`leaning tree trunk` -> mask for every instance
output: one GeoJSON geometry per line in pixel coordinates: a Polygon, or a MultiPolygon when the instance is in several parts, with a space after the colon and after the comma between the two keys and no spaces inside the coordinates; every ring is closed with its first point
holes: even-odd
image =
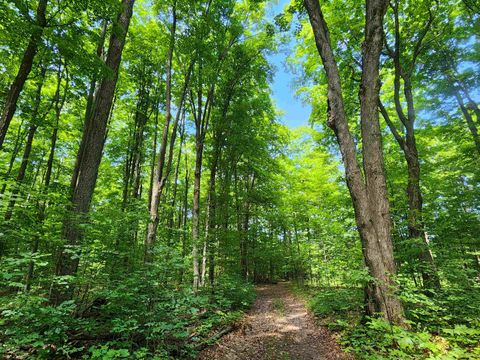
{"type": "Polygon", "coordinates": [[[329,118],[327,123],[335,132],[345,167],[347,183],[354,207],[356,221],[361,239],[364,259],[370,274],[374,280],[368,285],[368,309],[371,314],[380,313],[388,322],[404,324],[403,308],[398,297],[395,293],[396,286],[393,280],[396,270],[393,255],[389,204],[388,200],[379,122],[377,108],[379,88],[379,58],[383,43],[383,20],[388,4],[387,0],[366,0],[365,40],[363,46],[362,62],[363,66],[360,92],[361,114],[361,126],[363,153],[364,179],[356,155],[356,147],[349,128],[344,106],[339,70],[331,47],[328,28],[318,0],[304,0],[314,34],[316,45],[326,72],[328,84],[329,118]]]}
{"type": "Polygon", "coordinates": [[[17,74],[13,82],[10,87],[0,119],[0,149],[1,149],[11,121],[15,113],[19,96],[23,88],[29,74],[32,68],[33,62],[38,48],[38,44],[42,36],[46,23],[46,14],[47,0],[39,0],[36,12],[36,22],[28,44],[23,56],[21,64],[17,74]]]}
{"type": "MultiPolygon", "coordinates": [[[[78,170],[74,171],[74,177],[77,173],[76,182],[72,182],[71,207],[69,214],[65,218],[63,226],[63,236],[66,244],[70,249],[63,247],[59,250],[56,268],[56,276],[76,275],[80,252],[79,248],[82,239],[81,224],[85,222],[89,209],[94,190],[102,155],[107,129],[107,125],[112,105],[122,54],[129,25],[133,10],[134,0],[122,0],[120,12],[111,35],[106,61],[106,65],[111,71],[113,75],[102,79],[96,96],[94,108],[86,129],[87,137],[82,139],[85,143],[79,147],[87,150],[81,156],[81,160],[77,162],[78,170]]],[[[50,290],[50,302],[57,305],[73,297],[73,286],[67,287],[55,283],[50,290]]]]}

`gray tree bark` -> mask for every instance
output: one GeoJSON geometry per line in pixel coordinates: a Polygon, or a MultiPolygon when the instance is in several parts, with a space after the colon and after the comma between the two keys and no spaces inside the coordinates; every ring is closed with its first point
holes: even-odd
{"type": "Polygon", "coordinates": [[[314,34],[317,48],[322,60],[327,77],[328,85],[329,115],[327,123],[335,132],[345,166],[346,178],[355,211],[356,222],[362,243],[363,256],[370,274],[374,279],[367,288],[368,299],[367,308],[371,314],[380,313],[388,322],[404,324],[403,307],[396,293],[396,286],[393,280],[396,271],[393,253],[389,204],[384,167],[380,128],[377,108],[379,92],[379,58],[383,42],[383,20],[388,4],[387,0],[366,0],[365,40],[363,46],[362,62],[363,66],[360,93],[360,113],[363,153],[363,164],[364,176],[356,157],[356,147],[349,129],[344,103],[339,70],[330,44],[329,31],[318,0],[304,0],[314,34]]]}

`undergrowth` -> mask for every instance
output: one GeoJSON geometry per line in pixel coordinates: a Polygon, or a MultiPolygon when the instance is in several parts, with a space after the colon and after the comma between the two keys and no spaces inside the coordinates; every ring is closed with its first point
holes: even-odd
{"type": "Polygon", "coordinates": [[[295,291],[306,299],[310,310],[315,314],[320,324],[339,334],[341,344],[346,351],[354,354],[356,358],[368,360],[393,359],[440,359],[444,360],[457,359],[480,359],[480,320],[478,310],[480,306],[480,292],[477,287],[469,290],[454,288],[446,288],[429,297],[414,288],[403,288],[402,297],[410,329],[406,330],[398,326],[393,326],[379,318],[363,317],[363,292],[361,288],[310,288],[296,286],[295,291]]]}
{"type": "Polygon", "coordinates": [[[254,298],[255,294],[252,286],[235,278],[221,278],[214,290],[206,288],[196,293],[188,289],[169,287],[160,284],[152,277],[137,273],[96,293],[87,307],[81,308],[71,300],[57,307],[47,305],[45,293],[18,293],[0,298],[0,357],[8,359],[28,358],[41,359],[64,358],[103,359],[184,359],[193,358],[214,333],[227,327],[238,319],[254,298]]]}

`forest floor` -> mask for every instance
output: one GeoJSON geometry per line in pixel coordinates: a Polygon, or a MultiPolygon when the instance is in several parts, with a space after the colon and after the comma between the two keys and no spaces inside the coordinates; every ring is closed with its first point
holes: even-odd
{"type": "Polygon", "coordinates": [[[279,283],[274,285],[263,285],[255,287],[258,295],[249,312],[239,323],[235,330],[222,338],[217,344],[201,352],[198,357],[199,360],[274,360],[353,359],[350,355],[344,353],[328,330],[317,325],[314,318],[307,310],[303,301],[290,291],[287,283],[279,283]]]}

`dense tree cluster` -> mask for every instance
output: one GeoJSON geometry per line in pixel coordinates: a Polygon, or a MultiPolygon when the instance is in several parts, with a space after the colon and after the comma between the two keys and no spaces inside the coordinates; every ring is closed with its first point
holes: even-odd
{"type": "Polygon", "coordinates": [[[194,355],[215,333],[235,320],[253,299],[252,283],[294,280],[313,293],[312,308],[316,314],[348,313],[347,320],[338,320],[349,345],[362,357],[419,358],[418,354],[456,358],[479,357],[480,208],[479,203],[480,113],[478,87],[480,7],[475,1],[386,0],[346,1],[293,0],[274,21],[267,16],[268,2],[259,0],[67,0],[0,0],[0,344],[0,357],[185,358],[194,355]],[[267,57],[278,50],[280,40],[290,36],[296,41],[288,60],[301,71],[299,93],[312,107],[310,128],[289,129],[280,122],[270,90],[274,70],[267,57]],[[353,330],[347,326],[352,314],[361,314],[363,326],[353,330]]]}

